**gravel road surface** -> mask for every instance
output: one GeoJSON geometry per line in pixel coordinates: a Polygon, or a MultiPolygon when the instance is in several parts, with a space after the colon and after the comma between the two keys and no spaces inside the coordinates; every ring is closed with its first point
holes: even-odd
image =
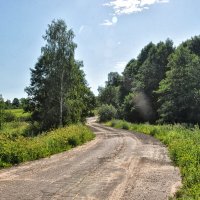
{"type": "Polygon", "coordinates": [[[19,166],[6,169],[0,171],[0,200],[48,200],[52,199],[61,200],[83,200],[88,199],[92,200],[96,199],[103,200],[165,200],[174,193],[181,184],[181,180],[178,168],[174,167],[169,159],[166,147],[152,137],[143,134],[133,133],[126,131],[106,127],[95,122],[95,118],[90,118],[87,123],[95,133],[96,139],[82,146],[67,152],[61,153],[41,160],[26,163],[19,166]]]}

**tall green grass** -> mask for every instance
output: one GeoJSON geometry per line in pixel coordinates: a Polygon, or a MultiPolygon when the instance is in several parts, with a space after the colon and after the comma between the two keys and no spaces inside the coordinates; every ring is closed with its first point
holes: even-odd
{"type": "Polygon", "coordinates": [[[49,156],[53,154],[68,150],[78,145],[80,145],[94,138],[94,134],[84,125],[71,125],[71,126],[50,131],[51,132],[44,133],[36,137],[24,137],[20,135],[16,137],[10,137],[9,134],[5,134],[1,133],[0,136],[0,167],[6,167],[23,162],[37,159],[49,156]]]}
{"type": "Polygon", "coordinates": [[[28,124],[30,123],[18,121],[13,121],[11,122],[7,122],[3,124],[3,127],[0,131],[0,135],[3,135],[7,137],[8,138],[12,139],[16,138],[20,136],[24,136],[26,133],[30,125],[28,124]]]}
{"type": "Polygon", "coordinates": [[[180,169],[182,177],[183,185],[181,189],[177,193],[175,198],[181,200],[200,200],[200,130],[198,126],[190,129],[180,125],[159,125],[139,124],[135,124],[129,123],[125,121],[119,120],[113,120],[107,123],[107,125],[117,128],[120,128],[128,130],[135,131],[147,134],[155,137],[161,141],[168,146],[170,156],[173,161],[180,169]]]}
{"type": "Polygon", "coordinates": [[[5,110],[5,111],[9,118],[9,114],[11,118],[12,115],[14,118],[12,121],[26,121],[30,120],[31,114],[31,113],[26,112],[25,113],[23,109],[7,109],[9,110],[5,110]]]}
{"type": "Polygon", "coordinates": [[[12,113],[17,117],[26,117],[30,116],[30,113],[22,111],[24,110],[22,109],[7,109],[9,110],[5,110],[12,113]]]}

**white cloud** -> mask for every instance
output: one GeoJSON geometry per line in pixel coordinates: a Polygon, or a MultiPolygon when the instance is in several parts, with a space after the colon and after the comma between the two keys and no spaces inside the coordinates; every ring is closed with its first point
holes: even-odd
{"type": "Polygon", "coordinates": [[[104,20],[103,24],[102,22],[101,25],[106,26],[111,26],[117,23],[118,22],[118,18],[115,16],[113,16],[111,20],[104,20]]]}
{"type": "Polygon", "coordinates": [[[114,12],[115,15],[119,15],[135,13],[143,11],[144,9],[148,9],[150,5],[152,5],[158,3],[167,3],[170,1],[168,0],[114,0],[107,3],[103,4],[104,6],[108,6],[113,8],[114,12]]]}

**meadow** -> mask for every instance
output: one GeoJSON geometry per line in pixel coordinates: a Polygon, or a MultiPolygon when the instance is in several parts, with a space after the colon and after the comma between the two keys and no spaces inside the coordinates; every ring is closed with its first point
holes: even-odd
{"type": "Polygon", "coordinates": [[[191,128],[188,128],[184,126],[179,124],[173,125],[161,125],[139,124],[135,124],[120,120],[113,120],[105,124],[112,127],[144,133],[153,136],[158,139],[165,144],[168,148],[170,156],[175,165],[179,167],[182,177],[182,181],[183,185],[181,189],[176,193],[175,199],[184,200],[196,200],[200,199],[200,130],[199,126],[195,126],[191,128]]]}
{"type": "Polygon", "coordinates": [[[4,123],[3,127],[0,131],[0,166],[1,168],[5,167],[9,167],[16,164],[27,161],[34,160],[41,158],[47,157],[53,154],[68,150],[72,148],[82,144],[93,139],[94,135],[87,127],[81,124],[73,125],[49,131],[50,132],[44,132],[36,136],[31,135],[26,133],[30,130],[30,124],[27,120],[30,116],[30,114],[25,113],[24,114],[22,110],[18,109],[14,110],[5,111],[11,113],[15,116],[13,120],[4,123]]]}

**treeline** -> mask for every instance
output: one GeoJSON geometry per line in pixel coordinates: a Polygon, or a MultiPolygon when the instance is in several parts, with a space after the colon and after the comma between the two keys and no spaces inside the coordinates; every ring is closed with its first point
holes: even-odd
{"type": "Polygon", "coordinates": [[[26,98],[22,98],[18,99],[19,98],[14,98],[12,101],[8,99],[6,100],[4,100],[2,95],[0,95],[0,100],[2,105],[4,109],[17,109],[21,108],[21,109],[25,107],[27,103],[27,99],[26,98]]]}
{"type": "Polygon", "coordinates": [[[156,44],[151,42],[143,48],[136,59],[132,59],[126,66],[121,76],[116,72],[112,72],[108,74],[108,80],[106,83],[105,87],[100,87],[98,99],[99,103],[104,105],[100,109],[100,116],[103,115],[102,120],[113,117],[124,119],[131,122],[148,122],[153,123],[157,122],[162,123],[200,123],[200,40],[200,36],[195,36],[179,45],[178,47],[174,47],[172,41],[168,39],[164,42],[160,42],[156,44]]]}
{"type": "MultiPolygon", "coordinates": [[[[12,102],[9,100],[4,100],[2,95],[0,93],[0,131],[1,131],[4,124],[5,123],[17,120],[17,117],[14,114],[14,112],[16,112],[21,109],[22,111],[22,109],[27,107],[27,102],[29,101],[25,98],[17,99],[19,98],[14,98],[12,102]]],[[[29,119],[28,117],[20,117],[20,119],[18,117],[18,120],[21,120],[23,119],[24,121],[29,119]]]]}

